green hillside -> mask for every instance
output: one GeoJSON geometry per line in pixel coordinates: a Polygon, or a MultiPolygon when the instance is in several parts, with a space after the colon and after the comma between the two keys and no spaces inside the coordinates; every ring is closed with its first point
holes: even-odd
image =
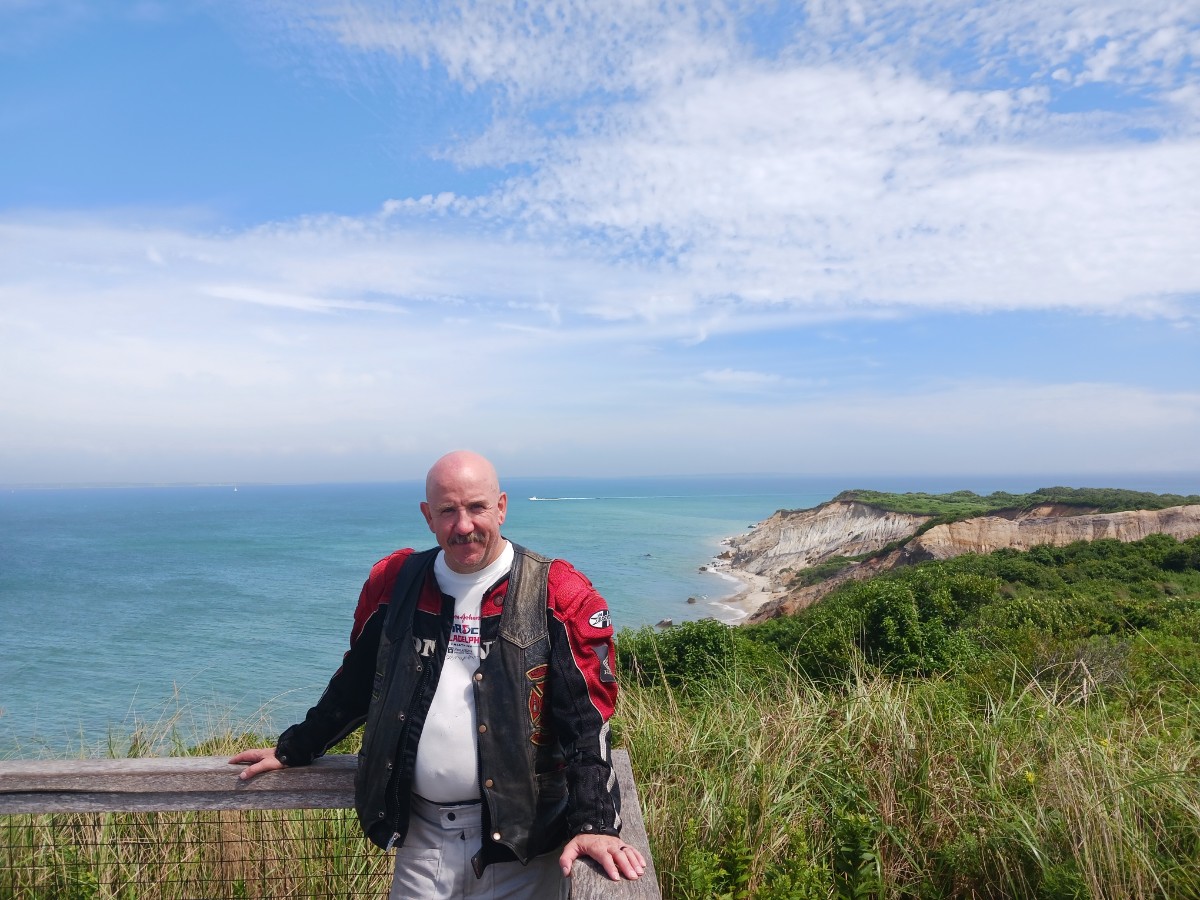
{"type": "Polygon", "coordinates": [[[796,616],[734,629],[713,620],[621,634],[618,649],[625,690],[618,730],[634,761],[665,896],[673,898],[1126,898],[1200,897],[1200,582],[1200,537],[1181,542],[1158,534],[1137,543],[1102,541],[925,563],[845,586],[796,616]]]}
{"type": "Polygon", "coordinates": [[[1072,488],[1059,486],[1043,488],[1027,494],[998,492],[983,496],[966,490],[942,494],[914,493],[890,493],[859,489],[844,491],[834,501],[856,501],[884,510],[909,514],[936,516],[944,522],[984,515],[1002,510],[1024,510],[1047,504],[1061,504],[1108,512],[1149,509],[1160,509],[1183,505],[1200,504],[1200,496],[1151,493],[1112,488],[1072,488]]]}

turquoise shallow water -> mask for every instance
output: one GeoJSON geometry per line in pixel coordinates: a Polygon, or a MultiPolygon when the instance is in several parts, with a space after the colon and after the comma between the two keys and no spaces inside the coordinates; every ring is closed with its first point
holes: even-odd
{"type": "MultiPolygon", "coordinates": [[[[226,726],[273,730],[293,722],[315,700],[345,650],[356,595],[372,563],[397,547],[433,544],[417,509],[422,485],[403,483],[378,485],[242,486],[4,491],[0,496],[0,754],[29,756],[99,746],[110,732],[125,736],[142,722],[157,730],[169,719],[186,738],[226,726]]],[[[721,550],[720,541],[783,508],[811,507],[851,485],[891,490],[1028,490],[1050,482],[1043,480],[958,479],[939,484],[930,479],[819,480],[790,477],[713,477],[682,479],[508,479],[510,506],[504,534],[534,549],[571,560],[608,597],[618,628],[723,614],[720,603],[737,585],[697,570],[721,550]]],[[[1169,483],[1144,490],[1194,490],[1169,483]]]]}

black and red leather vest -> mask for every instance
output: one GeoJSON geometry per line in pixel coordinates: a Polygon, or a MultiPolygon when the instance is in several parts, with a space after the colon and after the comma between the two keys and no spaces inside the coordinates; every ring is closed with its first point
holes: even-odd
{"type": "MultiPolygon", "coordinates": [[[[534,856],[553,850],[567,839],[567,793],[563,751],[540,708],[551,666],[547,613],[547,588],[550,560],[514,543],[514,561],[506,584],[492,595],[502,612],[481,620],[481,660],[473,685],[477,717],[478,777],[483,806],[484,837],[473,863],[477,876],[491,862],[516,859],[524,863],[534,856]]],[[[381,848],[402,844],[408,829],[409,799],[418,743],[445,656],[453,604],[446,605],[437,633],[415,633],[414,622],[417,604],[438,550],[410,554],[396,579],[380,641],[356,782],[356,807],[366,835],[381,848]]]]}

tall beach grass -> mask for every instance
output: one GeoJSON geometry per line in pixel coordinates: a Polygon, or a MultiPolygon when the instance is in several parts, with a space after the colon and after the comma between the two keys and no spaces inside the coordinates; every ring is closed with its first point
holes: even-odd
{"type": "MultiPolygon", "coordinates": [[[[615,727],[617,742],[630,751],[664,897],[685,900],[722,897],[791,900],[815,898],[1179,898],[1200,897],[1200,709],[1195,704],[1145,705],[1132,712],[1014,678],[1007,693],[985,697],[945,679],[902,680],[860,667],[840,684],[816,683],[795,670],[734,665],[687,684],[627,678],[615,727]]],[[[283,812],[13,816],[0,821],[5,857],[0,896],[77,898],[211,896],[367,896],[386,888],[388,860],[365,844],[351,811],[283,812]],[[247,841],[261,857],[246,857],[247,841]]],[[[111,739],[111,755],[223,755],[270,737],[231,730],[185,749],[166,719],[167,730],[111,739]]]]}
{"type": "Polygon", "coordinates": [[[630,749],[665,896],[674,898],[743,897],[770,898],[883,897],[1180,898],[1200,896],[1200,708],[1190,704],[1130,713],[1051,694],[1032,682],[983,701],[946,680],[900,680],[861,669],[840,685],[818,685],[801,675],[734,670],[682,688],[665,683],[629,687],[623,695],[621,739],[630,749]]]}

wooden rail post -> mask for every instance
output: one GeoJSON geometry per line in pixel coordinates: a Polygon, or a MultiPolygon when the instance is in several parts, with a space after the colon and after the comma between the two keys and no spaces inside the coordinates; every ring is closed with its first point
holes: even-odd
{"type": "Polygon", "coordinates": [[[353,807],[355,756],[325,756],[310,766],[293,768],[243,783],[236,777],[241,768],[229,765],[227,757],[174,757],[164,758],[0,761],[0,814],[75,812],[159,812],[201,810],[315,809],[341,809],[353,807]]]}

